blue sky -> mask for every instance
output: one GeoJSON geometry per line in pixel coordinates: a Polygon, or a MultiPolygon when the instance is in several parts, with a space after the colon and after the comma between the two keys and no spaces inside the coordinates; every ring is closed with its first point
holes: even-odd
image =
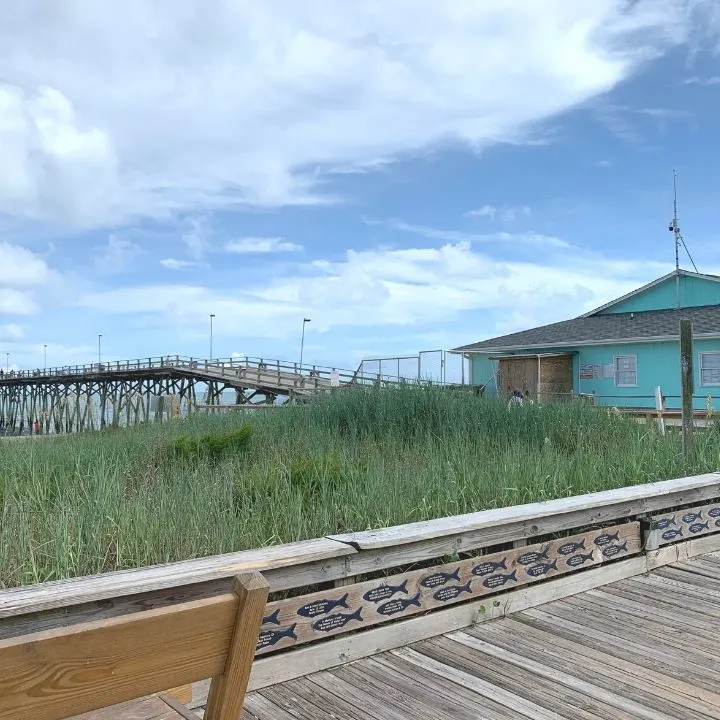
{"type": "Polygon", "coordinates": [[[209,314],[214,312],[214,353],[298,359],[302,318],[310,316],[304,359],[326,365],[354,368],[363,357],[448,348],[583,313],[672,269],[672,168],[678,168],[680,225],[700,272],[720,272],[719,170],[714,158],[720,101],[720,12],[711,0],[536,0],[456,0],[447,6],[428,0],[369,0],[356,7],[327,0],[246,2],[242,0],[109,0],[28,0],[5,11],[0,37],[0,347],[15,367],[41,367],[46,343],[49,365],[89,362],[97,357],[97,335],[102,332],[104,360],[171,354],[206,356],[209,351],[209,314]]]}

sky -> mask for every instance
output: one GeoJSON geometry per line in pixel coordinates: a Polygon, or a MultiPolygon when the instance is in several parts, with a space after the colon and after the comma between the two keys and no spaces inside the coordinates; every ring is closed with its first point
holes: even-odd
{"type": "Polygon", "coordinates": [[[307,318],[303,360],[352,370],[362,359],[456,346],[579,315],[674,269],[672,168],[677,169],[679,225],[699,271],[720,273],[720,165],[714,160],[720,101],[720,6],[713,0],[457,0],[364,0],[359,4],[326,0],[105,0],[2,0],[0,31],[0,358],[13,369],[95,362],[101,338],[102,361],[164,355],[209,356],[210,317],[213,313],[213,357],[247,356],[299,360],[303,318],[307,318]]]}

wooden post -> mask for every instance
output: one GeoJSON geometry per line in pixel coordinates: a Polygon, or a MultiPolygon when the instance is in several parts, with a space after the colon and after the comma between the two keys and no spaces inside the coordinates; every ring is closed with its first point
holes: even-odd
{"type": "Polygon", "coordinates": [[[682,414],[682,429],[683,455],[686,460],[691,459],[693,446],[693,429],[694,425],[693,410],[693,369],[692,346],[692,322],[688,320],[680,320],[680,348],[681,370],[682,414]]]}
{"type": "Polygon", "coordinates": [[[205,720],[239,720],[242,715],[244,700],[269,590],[269,585],[263,576],[258,573],[237,576],[235,590],[239,598],[239,603],[236,624],[230,646],[224,673],[212,679],[205,714],[205,720]]]}
{"type": "Polygon", "coordinates": [[[661,386],[657,386],[655,389],[655,394],[656,410],[658,414],[658,425],[660,429],[662,435],[665,435],[665,429],[663,411],[664,413],[664,406],[662,394],[661,386]]]}

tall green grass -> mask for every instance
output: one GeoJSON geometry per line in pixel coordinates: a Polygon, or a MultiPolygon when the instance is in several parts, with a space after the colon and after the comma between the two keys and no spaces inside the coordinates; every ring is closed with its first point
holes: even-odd
{"type": "Polygon", "coordinates": [[[652,481],[712,470],[720,467],[720,433],[710,431],[697,436],[694,462],[685,467],[676,434],[661,437],[653,428],[580,404],[533,406],[508,409],[504,404],[435,387],[341,391],[304,406],[295,406],[251,416],[197,416],[180,422],[41,441],[0,441],[0,586],[11,586],[201,556],[348,531],[366,529],[652,481]]]}

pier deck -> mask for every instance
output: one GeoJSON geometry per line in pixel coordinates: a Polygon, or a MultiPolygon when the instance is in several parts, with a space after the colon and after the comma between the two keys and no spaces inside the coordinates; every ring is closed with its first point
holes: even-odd
{"type": "MultiPolygon", "coordinates": [[[[715,552],[544,604],[330,669],[248,693],[245,706],[244,720],[318,720],[328,718],[355,720],[435,720],[439,718],[507,720],[596,720],[699,720],[720,717],[720,647],[717,630],[720,619],[720,553],[715,552]]],[[[158,696],[81,716],[82,720],[166,720],[202,717],[206,683],[195,685],[193,703],[175,710],[158,696]]]]}

